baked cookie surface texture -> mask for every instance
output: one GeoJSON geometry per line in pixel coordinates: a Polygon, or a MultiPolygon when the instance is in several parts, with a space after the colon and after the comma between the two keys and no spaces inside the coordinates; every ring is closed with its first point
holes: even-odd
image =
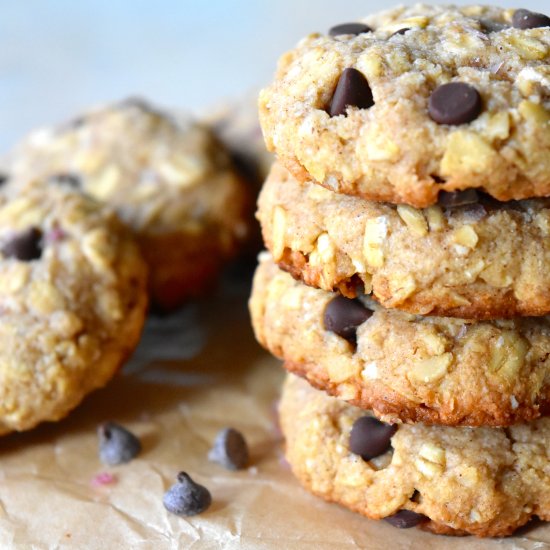
{"type": "Polygon", "coordinates": [[[473,190],[445,195],[444,203],[423,209],[370,201],[329,191],[311,182],[300,183],[281,165],[275,163],[259,197],[257,216],[261,224],[264,241],[280,266],[308,284],[326,290],[337,290],[351,298],[360,293],[369,293],[385,307],[396,308],[417,314],[454,316],[472,319],[485,319],[548,314],[550,308],[550,198],[500,203],[473,190]]]}
{"type": "Polygon", "coordinates": [[[478,187],[500,201],[550,195],[550,23],[546,16],[525,11],[476,6],[418,6],[400,7],[368,17],[353,28],[334,28],[323,34],[312,34],[301,41],[295,49],[281,56],[274,82],[260,93],[260,120],[268,149],[275,151],[283,164],[300,180],[313,179],[329,189],[370,199],[423,207],[436,203],[439,192],[478,187]]]}
{"type": "Polygon", "coordinates": [[[363,410],[353,407],[313,389],[304,381],[289,374],[285,384],[279,408],[282,429],[286,442],[286,456],[294,473],[306,489],[328,501],[335,502],[373,519],[385,519],[395,526],[403,528],[418,526],[436,533],[452,535],[504,536],[528,522],[534,515],[546,520],[550,519],[550,478],[548,474],[550,435],[550,419],[540,419],[528,424],[519,424],[506,430],[497,428],[455,428],[421,425],[390,425],[379,422],[363,410]]]}
{"type": "Polygon", "coordinates": [[[18,186],[15,182],[0,189],[0,381],[0,433],[30,429],[40,422],[60,420],[91,391],[106,384],[137,345],[143,324],[147,306],[147,270],[139,250],[131,234],[114,213],[88,197],[61,184],[35,183],[18,186]]]}
{"type": "Polygon", "coordinates": [[[377,416],[387,421],[422,422],[433,424],[479,426],[505,426],[547,414],[550,396],[550,322],[548,317],[476,322],[454,318],[417,316],[383,308],[365,297],[353,300],[304,285],[276,267],[268,255],[264,255],[255,276],[250,306],[253,325],[257,340],[272,353],[285,361],[286,368],[304,377],[313,385],[333,395],[365,409],[372,409],[377,416]]]}

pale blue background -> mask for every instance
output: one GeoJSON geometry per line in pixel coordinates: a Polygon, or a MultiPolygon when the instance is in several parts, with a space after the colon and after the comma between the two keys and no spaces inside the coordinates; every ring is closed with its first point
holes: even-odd
{"type": "MultiPolygon", "coordinates": [[[[278,56],[308,32],[325,30],[334,24],[354,19],[394,3],[368,0],[278,0],[273,2],[245,0],[176,1],[162,0],[0,0],[0,152],[33,127],[60,120],[91,104],[134,94],[143,94],[165,105],[199,111],[226,97],[234,97],[260,86],[270,79],[278,56]]],[[[547,0],[524,0],[520,7],[550,11],[547,0]]],[[[501,0],[501,6],[519,6],[515,2],[501,0]]]]}

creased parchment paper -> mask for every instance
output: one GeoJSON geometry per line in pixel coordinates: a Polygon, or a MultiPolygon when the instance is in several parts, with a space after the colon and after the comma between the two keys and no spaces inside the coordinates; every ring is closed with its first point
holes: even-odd
{"type": "Polygon", "coordinates": [[[161,549],[191,548],[330,549],[366,548],[374,550],[437,549],[534,549],[550,547],[550,527],[538,525],[513,538],[498,541],[436,536],[413,529],[400,531],[383,522],[370,521],[334,505],[324,503],[301,489],[281,458],[281,444],[274,420],[274,407],[283,373],[278,361],[269,357],[253,340],[246,307],[250,269],[234,271],[217,293],[202,303],[191,305],[172,317],[151,319],[138,352],[121,375],[106,388],[92,395],[64,421],[40,427],[32,432],[8,436],[1,440],[0,467],[0,549],[116,548],[161,549]],[[97,457],[95,429],[99,422],[110,419],[123,423],[142,437],[144,449],[140,456],[129,464],[110,468],[101,465],[97,457]],[[202,515],[185,519],[168,514],[162,506],[162,496],[181,469],[211,490],[214,505],[202,515]],[[207,461],[205,457],[217,431],[227,426],[235,426],[245,434],[251,446],[252,462],[249,470],[233,473],[207,461]],[[116,481],[105,486],[92,482],[103,471],[112,474],[116,481]]]}

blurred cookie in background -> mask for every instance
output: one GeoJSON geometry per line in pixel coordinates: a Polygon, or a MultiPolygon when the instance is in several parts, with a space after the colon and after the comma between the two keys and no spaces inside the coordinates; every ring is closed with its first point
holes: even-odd
{"type": "Polygon", "coordinates": [[[249,237],[253,203],[252,195],[226,149],[209,128],[183,115],[171,115],[143,100],[133,98],[97,108],[61,125],[32,132],[7,155],[0,171],[23,181],[39,177],[65,182],[98,200],[114,207],[121,218],[135,233],[150,271],[150,293],[153,305],[160,310],[173,310],[189,298],[199,295],[211,288],[225,262],[234,256],[249,237]]]}
{"type": "Polygon", "coordinates": [[[256,193],[258,193],[269,172],[275,156],[267,151],[260,126],[258,116],[257,93],[250,93],[242,98],[228,101],[212,107],[204,116],[205,121],[229,150],[235,163],[247,180],[253,184],[256,193]]]}

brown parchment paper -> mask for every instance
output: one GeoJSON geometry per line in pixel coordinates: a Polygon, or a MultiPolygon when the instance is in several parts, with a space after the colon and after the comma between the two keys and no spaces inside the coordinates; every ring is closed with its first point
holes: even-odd
{"type": "Polygon", "coordinates": [[[415,529],[400,531],[383,522],[370,521],[337,506],[325,503],[301,490],[281,458],[281,444],[274,420],[274,406],[283,374],[279,364],[254,342],[246,308],[250,268],[233,270],[220,290],[202,303],[190,305],[174,316],[150,319],[138,352],[124,370],[108,387],[92,395],[64,421],[42,426],[32,432],[4,437],[0,442],[0,548],[62,549],[66,548],[211,549],[339,549],[366,548],[374,550],[437,549],[537,549],[550,547],[550,527],[539,524],[512,538],[497,541],[435,536],[415,529]],[[95,428],[99,422],[110,419],[123,423],[142,437],[144,449],[140,456],[129,464],[109,468],[101,465],[97,457],[95,428]],[[162,496],[181,469],[209,488],[213,497],[212,507],[202,515],[185,519],[168,514],[162,506],[162,496]],[[206,460],[206,454],[217,431],[226,426],[235,426],[245,434],[251,446],[252,467],[242,472],[229,472],[206,460]],[[109,485],[95,485],[92,480],[101,472],[110,472],[117,480],[109,485]]]}

